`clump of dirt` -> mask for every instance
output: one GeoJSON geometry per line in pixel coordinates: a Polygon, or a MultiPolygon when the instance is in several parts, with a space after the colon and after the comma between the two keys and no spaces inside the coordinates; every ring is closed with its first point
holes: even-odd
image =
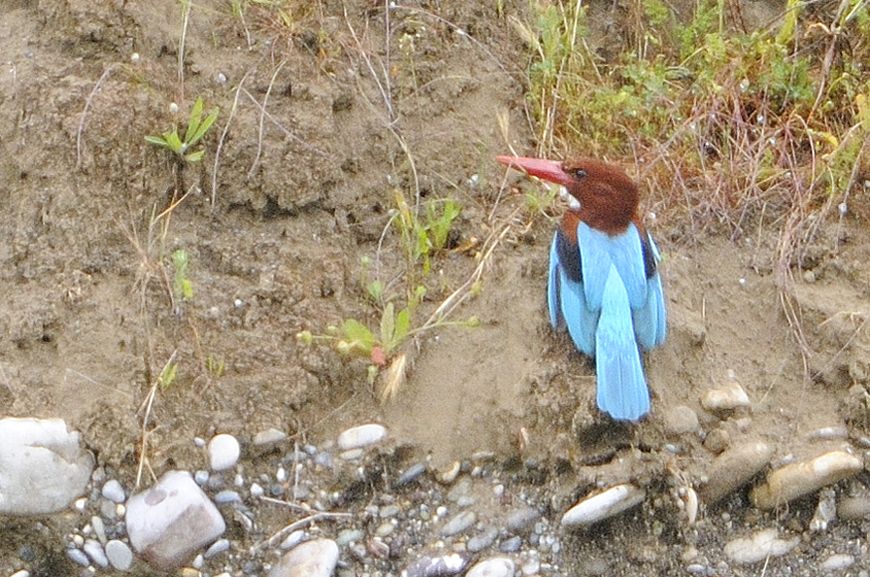
{"type": "MultiPolygon", "coordinates": [[[[843,439],[805,440],[817,428],[846,425],[852,438],[868,438],[868,261],[870,230],[860,213],[845,216],[828,251],[800,279],[796,297],[810,354],[804,357],[783,315],[771,265],[778,233],[771,228],[739,242],[707,235],[679,245],[668,243],[670,221],[650,227],[662,242],[670,319],[669,341],[645,359],[654,399],[652,416],[630,431],[604,426],[601,439],[577,438],[575,422],[593,412],[594,370],[563,335],[553,335],[546,322],[543,298],[551,223],[528,214],[521,185],[504,186],[504,173],[492,160],[496,153],[532,148],[523,109],[525,49],[506,16],[525,13],[525,3],[402,6],[389,13],[390,35],[385,37],[382,5],[320,2],[288,29],[252,3],[246,19],[219,2],[207,10],[194,5],[184,37],[182,81],[178,68],[182,19],[176,1],[118,4],[52,0],[37,3],[6,2],[0,8],[0,205],[0,415],[62,417],[131,485],[143,451],[152,470],[198,464],[190,439],[223,430],[245,438],[272,426],[304,439],[322,439],[361,421],[382,421],[402,440],[444,464],[480,451],[571,465],[599,483],[652,478],[666,467],[698,480],[712,456],[701,435],[673,438],[664,423],[670,409],[685,404],[699,414],[702,430],[725,429],[732,442],[761,437],[776,447],[776,457],[805,456],[842,445],[843,439]],[[510,227],[486,263],[479,296],[464,304],[460,314],[482,319],[478,329],[445,329],[421,338],[406,352],[414,358],[407,384],[394,403],[380,406],[366,383],[365,369],[325,347],[304,347],[294,337],[303,328],[319,334],[348,316],[377,322],[365,299],[363,257],[376,258],[393,284],[403,282],[400,239],[389,228],[396,191],[423,199],[453,197],[464,207],[455,229],[459,246],[472,247],[510,227]],[[221,110],[218,122],[205,139],[205,161],[182,168],[143,139],[186,121],[187,110],[197,95],[221,110]],[[722,420],[699,407],[703,391],[735,377],[752,399],[751,411],[722,420]],[[193,299],[173,298],[171,253],[187,251],[193,299]],[[170,359],[178,373],[147,412],[143,403],[170,359]],[[676,441],[676,455],[661,449],[676,441]]],[[[610,558],[625,551],[642,566],[654,539],[651,529],[614,523],[591,541],[577,537],[573,566],[592,568],[591,547],[610,558]]],[[[473,274],[483,255],[473,250],[445,251],[436,258],[424,308],[431,310],[473,274]]],[[[714,525],[702,547],[720,547],[728,531],[714,525]]],[[[739,495],[727,510],[745,512],[747,503],[739,495]]]]}

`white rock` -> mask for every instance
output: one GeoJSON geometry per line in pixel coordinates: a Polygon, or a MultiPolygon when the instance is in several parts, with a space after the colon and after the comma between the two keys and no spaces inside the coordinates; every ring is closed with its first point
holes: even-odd
{"type": "Polygon", "coordinates": [[[120,483],[114,479],[109,479],[103,486],[101,492],[102,496],[115,503],[123,503],[126,498],[124,490],[120,483]]]}
{"type": "Polygon", "coordinates": [[[284,555],[279,562],[272,567],[268,577],[330,577],[334,572],[339,556],[339,549],[335,541],[327,539],[317,539],[300,544],[284,555]]]}
{"type": "Polygon", "coordinates": [[[735,380],[729,380],[726,384],[720,387],[708,390],[701,399],[701,404],[703,408],[709,411],[732,410],[741,407],[749,407],[751,404],[748,396],[742,386],[735,380]]]}
{"type": "Polygon", "coordinates": [[[848,568],[854,564],[855,560],[853,556],[848,554],[834,554],[825,559],[820,565],[819,568],[827,572],[837,571],[848,568]]]}
{"type": "Polygon", "coordinates": [[[132,551],[127,544],[119,540],[110,540],[105,547],[105,552],[111,566],[118,570],[126,572],[131,568],[133,560],[133,555],[132,551]]]}
{"type": "Polygon", "coordinates": [[[749,537],[735,539],[727,543],[724,550],[729,559],[738,564],[750,564],[765,560],[769,557],[776,557],[784,555],[798,545],[801,538],[779,539],[776,529],[764,529],[749,537]]]}
{"type": "Polygon", "coordinates": [[[238,440],[230,434],[219,434],[212,438],[208,445],[208,450],[210,462],[210,468],[214,471],[220,471],[232,468],[238,461],[240,454],[240,446],[238,440]]]}
{"type": "Polygon", "coordinates": [[[709,504],[714,503],[746,484],[758,473],[770,463],[774,450],[770,445],[761,441],[750,441],[727,449],[714,459],[706,475],[708,480],[701,490],[701,498],[709,504]]]}
{"type": "Polygon", "coordinates": [[[60,419],[5,418],[0,420],[0,509],[0,515],[43,515],[59,511],[70,505],[74,499],[83,493],[93,471],[94,461],[92,454],[79,446],[79,433],[68,431],[66,423],[60,419]]]}
{"type": "Polygon", "coordinates": [[[186,471],[169,471],[151,489],[133,496],[128,500],[126,517],[127,531],[133,548],[150,563],[163,570],[171,570],[178,567],[192,556],[195,551],[219,537],[225,530],[224,520],[216,507],[186,471]]]}
{"type": "Polygon", "coordinates": [[[753,503],[761,509],[770,509],[856,474],[864,468],[861,458],[843,451],[831,451],[815,458],[786,465],[769,474],[766,482],[752,490],[750,497],[753,503]]]}
{"type": "Polygon", "coordinates": [[[22,569],[16,572],[9,577],[30,577],[30,572],[22,569]]]}
{"type": "Polygon", "coordinates": [[[589,496],[581,500],[564,514],[561,520],[562,526],[588,526],[597,522],[615,515],[631,508],[641,503],[646,495],[644,490],[631,484],[622,484],[610,488],[600,493],[589,496]]]}
{"type": "Polygon", "coordinates": [[[514,563],[511,559],[505,558],[492,558],[483,561],[476,564],[467,572],[466,577],[513,577],[515,569],[514,563]]]}
{"type": "Polygon", "coordinates": [[[341,433],[337,440],[338,447],[343,451],[365,447],[378,443],[385,439],[387,435],[387,431],[384,426],[377,424],[367,424],[348,429],[341,433]]]}
{"type": "Polygon", "coordinates": [[[101,544],[97,540],[89,539],[84,542],[83,550],[94,563],[103,568],[108,567],[109,562],[104,552],[101,544]]]}

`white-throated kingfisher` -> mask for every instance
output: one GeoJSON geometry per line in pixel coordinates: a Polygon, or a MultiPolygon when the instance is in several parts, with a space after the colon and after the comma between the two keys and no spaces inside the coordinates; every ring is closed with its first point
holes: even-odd
{"type": "Polygon", "coordinates": [[[562,162],[524,157],[497,156],[499,162],[561,186],[560,194],[569,204],[551,242],[547,294],[550,324],[557,329],[566,327],[577,349],[596,360],[597,402],[598,408],[617,420],[636,421],[650,411],[650,399],[639,352],[663,344],[666,334],[666,314],[661,279],[658,269],[660,257],[657,247],[638,217],[639,194],[636,184],[617,166],[593,159],[579,158],[562,162]]]}

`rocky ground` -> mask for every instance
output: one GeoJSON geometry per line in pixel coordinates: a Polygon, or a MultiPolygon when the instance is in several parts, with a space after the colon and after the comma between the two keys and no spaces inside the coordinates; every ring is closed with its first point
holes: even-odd
{"type": "MultiPolygon", "coordinates": [[[[492,160],[497,153],[535,149],[523,104],[528,51],[510,21],[530,18],[526,2],[396,4],[387,13],[379,2],[286,4],[283,14],[260,2],[195,4],[186,23],[176,2],[94,4],[83,0],[12,1],[0,8],[0,417],[59,418],[80,437],[42,452],[38,442],[9,436],[0,454],[0,575],[49,576],[86,574],[315,575],[315,561],[324,575],[772,575],[868,575],[870,417],[868,411],[870,244],[866,185],[807,252],[795,295],[809,352],[803,355],[783,314],[773,276],[778,239],[775,227],[734,236],[696,230],[649,199],[644,207],[661,248],[670,316],[669,343],[646,358],[654,412],[637,426],[606,423],[594,413],[592,366],[546,324],[543,296],[551,221],[529,214],[525,194],[536,186],[506,175],[492,160]],[[302,346],[295,337],[303,329],[319,335],[348,316],[378,323],[364,286],[376,273],[395,291],[407,274],[399,235],[388,228],[398,191],[411,199],[454,198],[462,205],[451,248],[434,257],[422,318],[479,270],[479,288],[461,305],[456,318],[479,317],[479,328],[430,331],[402,349],[411,361],[407,382],[394,401],[381,405],[366,382],[365,367],[324,346],[302,346]],[[183,493],[212,514],[214,536],[171,563],[158,564],[129,528],[131,514],[165,503],[155,483],[172,469],[190,472],[183,493]],[[201,162],[183,168],[143,139],[182,123],[197,96],[221,110],[201,162]],[[50,503],[25,483],[33,454],[66,467],[80,445],[85,451],[73,496],[52,514],[4,509],[15,489],[36,507],[50,503]],[[172,253],[187,254],[191,299],[173,291],[172,253]],[[367,422],[383,425],[386,436],[348,443],[346,431],[367,422]],[[230,445],[214,455],[218,433],[240,440],[239,456],[230,445]]],[[[589,42],[605,43],[613,31],[593,29],[589,42]]],[[[605,23],[606,6],[591,5],[605,23]]]]}

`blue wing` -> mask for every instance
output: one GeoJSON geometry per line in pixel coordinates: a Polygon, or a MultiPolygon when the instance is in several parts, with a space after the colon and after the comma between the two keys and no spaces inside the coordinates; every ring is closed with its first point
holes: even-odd
{"type": "Polygon", "coordinates": [[[647,350],[661,345],[665,341],[667,320],[660,274],[657,269],[657,264],[661,260],[659,252],[651,236],[647,234],[647,241],[644,254],[647,271],[647,299],[642,307],[633,310],[634,331],[638,342],[642,349],[647,350]]]}
{"type": "Polygon", "coordinates": [[[595,357],[595,332],[599,314],[590,310],[587,304],[579,267],[580,255],[577,246],[571,243],[557,230],[551,244],[547,297],[551,325],[558,329],[566,325],[576,347],[588,356],[595,357]]]}
{"type": "Polygon", "coordinates": [[[557,249],[558,232],[554,234],[551,245],[549,263],[547,295],[548,308],[550,323],[554,329],[561,329],[564,325],[564,319],[561,314],[559,297],[560,289],[560,270],[557,249]]]}

